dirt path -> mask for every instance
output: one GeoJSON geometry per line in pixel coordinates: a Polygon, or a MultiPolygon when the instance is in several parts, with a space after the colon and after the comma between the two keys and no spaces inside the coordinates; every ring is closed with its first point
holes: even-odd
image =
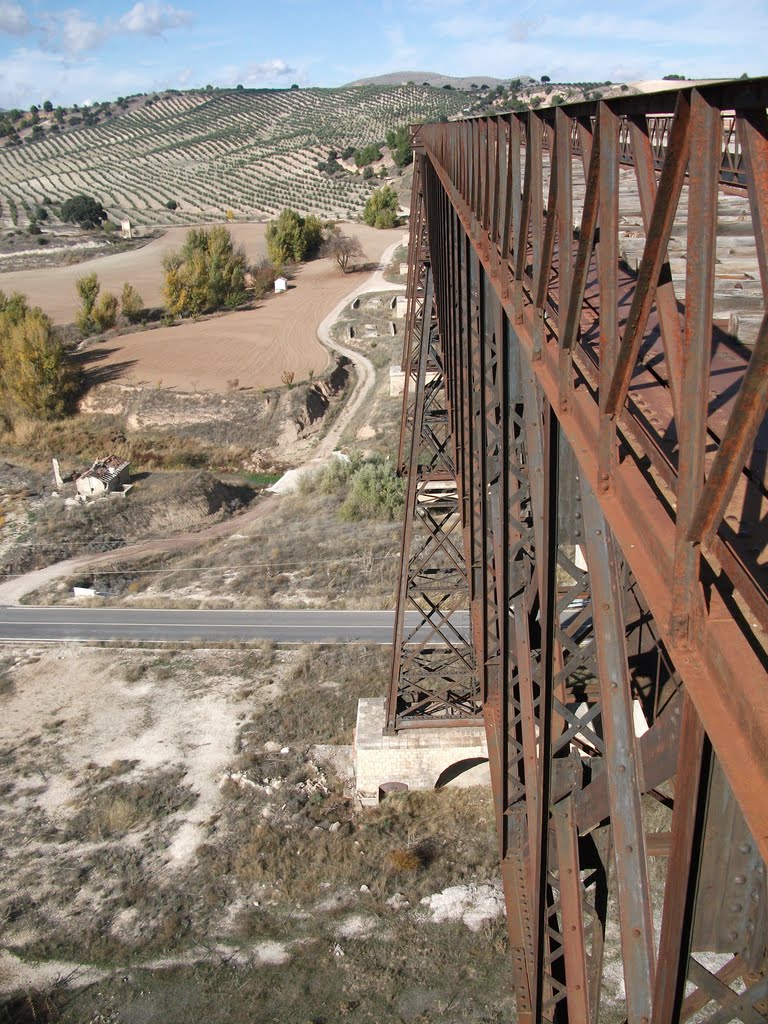
{"type": "MultiPolygon", "coordinates": [[[[279,504],[279,493],[294,487],[277,488],[274,493],[259,500],[246,512],[201,531],[141,542],[112,551],[62,561],[0,584],[0,605],[16,605],[27,595],[61,578],[117,561],[136,560],[174,551],[185,551],[236,532],[260,519],[279,504]]],[[[370,291],[401,290],[401,286],[384,281],[383,274],[400,240],[390,245],[382,254],[378,269],[336,304],[317,327],[317,336],[326,348],[334,348],[352,360],[358,370],[356,386],[333,426],[321,441],[313,458],[287,475],[295,479],[303,472],[315,470],[328,460],[347,426],[368,397],[375,383],[375,370],[370,361],[359,353],[332,342],[330,329],[345,307],[359,295],[370,291]]]]}
{"type": "Polygon", "coordinates": [[[317,330],[318,337],[326,347],[332,348],[351,359],[358,371],[358,386],[334,425],[321,441],[313,461],[329,457],[339,441],[344,431],[369,396],[375,384],[375,370],[372,363],[360,353],[332,341],[330,332],[333,325],[350,302],[363,293],[378,291],[403,291],[403,286],[385,281],[384,273],[400,243],[399,240],[390,245],[381,256],[379,267],[370,278],[349,294],[323,319],[317,330]]]}

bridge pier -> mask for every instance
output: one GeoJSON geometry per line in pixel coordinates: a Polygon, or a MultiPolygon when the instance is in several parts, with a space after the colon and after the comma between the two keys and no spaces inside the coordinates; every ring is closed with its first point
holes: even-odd
{"type": "Polygon", "coordinates": [[[394,735],[385,735],[386,707],[382,698],[364,698],[359,701],[354,744],[354,755],[357,797],[364,806],[376,805],[387,792],[405,789],[436,789],[448,784],[456,786],[490,785],[487,747],[483,725],[464,723],[454,728],[432,727],[403,729],[394,735]]]}

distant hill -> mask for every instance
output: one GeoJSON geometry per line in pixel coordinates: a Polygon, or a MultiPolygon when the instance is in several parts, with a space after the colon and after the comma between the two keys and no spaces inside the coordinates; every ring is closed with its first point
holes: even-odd
{"type": "MultiPolygon", "coordinates": [[[[285,206],[334,218],[357,217],[373,187],[381,183],[376,176],[366,181],[350,161],[332,176],[318,168],[334,149],[340,157],[344,150],[382,142],[388,129],[415,122],[433,120],[458,115],[467,102],[466,93],[421,86],[372,86],[354,88],[169,92],[149,97],[131,97],[116,115],[93,124],[59,129],[50,115],[42,114],[38,125],[24,129],[21,144],[7,139],[0,151],[0,227],[22,227],[34,217],[36,208],[45,198],[55,204],[82,192],[100,200],[114,221],[126,217],[139,224],[167,224],[222,220],[229,209],[238,217],[271,217],[285,206]],[[179,204],[173,210],[166,209],[167,202],[179,204]]],[[[371,165],[374,172],[393,164],[386,158],[371,165]]]]}
{"type": "MultiPolygon", "coordinates": [[[[471,90],[473,85],[479,87],[486,85],[491,88],[510,82],[510,78],[502,79],[481,75],[466,77],[459,77],[430,72],[412,71],[402,71],[370,78],[362,79],[349,83],[347,87],[355,87],[367,85],[378,85],[382,86],[401,85],[411,82],[417,85],[427,84],[433,87],[443,88],[446,84],[457,90],[471,90]]],[[[525,83],[533,80],[528,75],[519,76],[521,81],[525,83]]]]}

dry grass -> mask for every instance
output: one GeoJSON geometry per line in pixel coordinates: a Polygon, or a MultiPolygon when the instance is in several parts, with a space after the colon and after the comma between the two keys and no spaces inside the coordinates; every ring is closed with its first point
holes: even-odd
{"type": "MultiPolygon", "coordinates": [[[[315,743],[350,740],[357,693],[383,693],[389,659],[381,648],[278,648],[263,643],[261,649],[186,653],[172,657],[123,650],[110,678],[114,692],[150,693],[140,727],[156,744],[158,704],[183,691],[187,712],[198,699],[201,728],[192,746],[205,750],[208,701],[222,688],[242,724],[229,765],[232,774],[200,828],[201,843],[191,861],[169,866],[168,853],[189,808],[199,808],[182,763],[160,769],[140,761],[143,732],[135,733],[136,755],[85,763],[77,772],[64,766],[84,742],[83,720],[46,720],[28,740],[0,752],[5,836],[15,855],[0,876],[0,915],[7,922],[6,936],[26,958],[102,965],[107,975],[97,986],[50,993],[49,1023],[64,1024],[127,1019],[183,1024],[199,1016],[214,1023],[337,1021],[398,1022],[436,1013],[448,1024],[509,1018],[508,968],[502,925],[490,925],[480,938],[459,925],[432,925],[418,919],[419,900],[448,886],[498,878],[492,804],[487,790],[450,790],[393,794],[379,807],[359,812],[334,774],[307,754],[315,743]],[[75,798],[53,822],[34,804],[34,793],[44,794],[49,774],[74,785],[75,798]],[[239,970],[265,941],[281,943],[291,961],[284,968],[254,962],[255,969],[239,970]],[[336,934],[350,912],[373,922],[374,933],[365,941],[336,934]],[[187,958],[172,969],[147,969],[152,956],[187,958]],[[414,910],[393,909],[387,902],[398,891],[414,910]],[[419,869],[390,871],[392,865],[408,866],[402,854],[418,857],[419,869]],[[289,753],[264,749],[268,739],[290,747],[289,753]],[[461,981],[456,991],[444,992],[447,977],[461,981]],[[332,952],[341,940],[344,957],[332,952]],[[196,956],[210,961],[192,967],[196,956]],[[482,941],[483,958],[473,956],[482,941]]],[[[23,1004],[8,1002],[6,1016],[23,1004]]],[[[107,651],[88,658],[116,658],[107,651]]]]}
{"type": "MultiPolygon", "coordinates": [[[[128,570],[116,562],[118,573],[88,574],[88,583],[107,596],[100,604],[128,604],[133,607],[346,608],[392,608],[397,578],[401,528],[398,522],[372,521],[345,522],[339,518],[347,494],[343,490],[333,495],[313,491],[284,496],[279,504],[244,533],[196,549],[193,554],[170,554],[142,561],[142,570],[128,570]]],[[[52,601],[70,597],[73,579],[49,592],[52,601]]]]}
{"type": "Polygon", "coordinates": [[[133,781],[102,781],[105,774],[97,769],[88,774],[81,785],[75,813],[67,830],[69,839],[89,838],[94,841],[125,835],[137,825],[160,821],[164,818],[191,807],[196,799],[195,794],[182,781],[185,772],[179,768],[162,770],[133,781]]]}
{"type": "MultiPolygon", "coordinates": [[[[205,470],[186,474],[153,473],[137,481],[128,498],[115,497],[66,508],[62,498],[33,499],[23,503],[27,513],[14,540],[0,560],[0,571],[7,573],[22,572],[81,554],[111,550],[146,537],[166,536],[209,525],[246,507],[258,495],[258,490],[246,484],[226,484],[205,470]]],[[[110,590],[111,576],[104,581],[104,589],[110,590]]],[[[131,582],[128,577],[121,585],[126,586],[131,582]]],[[[90,576],[84,584],[91,585],[90,576]]]]}
{"type": "Polygon", "coordinates": [[[386,855],[385,861],[386,870],[392,875],[396,875],[418,871],[423,865],[423,859],[418,850],[410,848],[397,848],[389,851],[386,855]]]}
{"type": "Polygon", "coordinates": [[[326,647],[302,647],[292,654],[286,666],[286,683],[278,696],[266,702],[253,716],[253,726],[259,734],[285,744],[306,744],[351,743],[359,699],[386,693],[390,669],[389,649],[378,646],[348,645],[334,645],[326,647]]]}

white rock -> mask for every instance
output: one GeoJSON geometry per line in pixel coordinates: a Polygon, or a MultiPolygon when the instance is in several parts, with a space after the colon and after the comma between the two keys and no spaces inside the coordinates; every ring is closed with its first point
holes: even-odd
{"type": "MultiPolygon", "coordinates": [[[[338,821],[334,821],[329,827],[328,831],[332,833],[338,832],[341,827],[341,823],[338,821]]],[[[366,891],[368,891],[367,889],[366,887],[366,891]]]]}
{"type": "Polygon", "coordinates": [[[341,939],[364,939],[370,937],[374,932],[378,925],[378,918],[370,914],[352,914],[345,918],[339,925],[336,930],[337,937],[341,939]]]}
{"type": "Polygon", "coordinates": [[[290,753],[290,748],[289,746],[285,746],[280,748],[280,753],[282,754],[286,754],[290,753]]]}
{"type": "Polygon", "coordinates": [[[264,744],[263,748],[265,752],[272,753],[281,752],[281,744],[277,743],[273,741],[268,741],[264,744]]]}
{"type": "Polygon", "coordinates": [[[409,901],[399,892],[394,894],[386,900],[386,905],[396,911],[409,909],[411,905],[409,901]]]}
{"type": "Polygon", "coordinates": [[[360,887],[359,891],[362,893],[369,893],[370,891],[369,887],[367,885],[363,884],[360,887]]]}
{"type": "Polygon", "coordinates": [[[505,910],[503,895],[500,885],[456,886],[447,888],[440,893],[425,897],[419,903],[428,909],[430,919],[436,923],[461,920],[471,931],[479,931],[485,922],[496,918],[504,914],[505,910]]]}

